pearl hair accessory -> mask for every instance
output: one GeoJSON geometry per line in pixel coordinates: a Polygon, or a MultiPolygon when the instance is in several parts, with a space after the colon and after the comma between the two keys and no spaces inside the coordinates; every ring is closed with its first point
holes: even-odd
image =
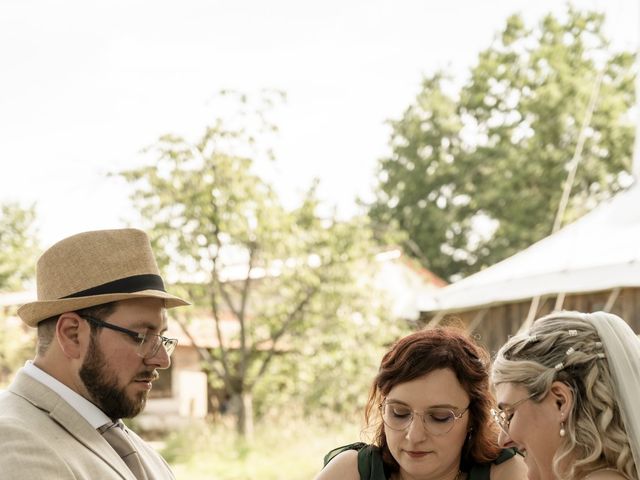
{"type": "MultiPolygon", "coordinates": [[[[565,366],[565,359],[561,362],[557,363],[554,367],[556,371],[562,370],[565,366]]],[[[573,347],[569,347],[565,353],[565,358],[577,351],[573,347]]],[[[572,329],[567,332],[569,336],[577,336],[578,333],[577,330],[572,329]]],[[[603,349],[603,345],[601,341],[597,341],[595,344],[595,348],[599,350],[603,349]]],[[[595,353],[599,359],[603,359],[607,356],[602,352],[595,353]]]]}
{"type": "MultiPolygon", "coordinates": [[[[564,367],[564,362],[561,362],[555,365],[555,369],[558,371],[562,370],[564,367]]],[[[573,347],[571,347],[566,351],[565,356],[565,357],[569,356],[576,351],[573,347]]],[[[575,330],[570,330],[570,332],[575,332],[575,330]]]]}

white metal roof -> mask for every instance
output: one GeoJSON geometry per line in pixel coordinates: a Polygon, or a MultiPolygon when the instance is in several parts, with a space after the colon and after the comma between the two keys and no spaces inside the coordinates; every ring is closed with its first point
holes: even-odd
{"type": "Polygon", "coordinates": [[[632,187],[604,202],[580,219],[518,253],[492,266],[440,290],[433,296],[424,296],[421,305],[423,311],[442,311],[463,310],[532,298],[539,295],[563,293],[581,293],[615,288],[640,286],[640,185],[636,182],[632,187]]]}

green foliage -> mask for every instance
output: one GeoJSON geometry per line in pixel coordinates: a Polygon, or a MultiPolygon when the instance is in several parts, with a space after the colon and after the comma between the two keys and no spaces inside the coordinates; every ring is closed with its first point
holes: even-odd
{"type": "Polygon", "coordinates": [[[510,17],[504,30],[491,47],[481,52],[466,84],[456,94],[447,75],[439,72],[424,79],[421,91],[399,120],[392,122],[391,155],[380,160],[377,199],[370,207],[369,214],[380,230],[397,228],[415,243],[416,248],[410,249],[425,265],[444,278],[472,273],[515,253],[550,233],[568,169],[599,73],[604,72],[593,116],[590,123],[565,222],[583,214],[598,201],[621,189],[628,182],[634,129],[629,111],[634,102],[633,56],[628,53],[612,53],[602,32],[603,15],[581,12],[569,8],[563,20],[547,15],[536,29],[528,30],[519,15],[510,17]]]}
{"type": "Polygon", "coordinates": [[[358,420],[347,422],[337,419],[328,427],[312,420],[303,420],[292,418],[282,418],[280,422],[268,422],[257,427],[255,441],[250,444],[244,439],[228,429],[211,427],[205,425],[195,426],[173,433],[169,436],[161,453],[171,466],[177,478],[187,478],[191,480],[208,480],[214,478],[218,480],[306,480],[314,477],[321,469],[324,455],[335,447],[356,441],[360,438],[358,420]]]}
{"type": "MultiPolygon", "coordinates": [[[[6,203],[0,205],[0,293],[18,291],[24,288],[33,277],[35,272],[34,265],[39,249],[34,225],[35,215],[35,210],[33,206],[25,208],[16,203],[6,203]]],[[[28,328],[14,316],[11,309],[0,307],[0,387],[8,382],[12,374],[28,359],[32,357],[35,349],[35,337],[34,330],[28,328]]]]}
{"type": "Polygon", "coordinates": [[[35,210],[33,206],[25,208],[16,203],[0,204],[0,291],[17,291],[25,287],[26,282],[33,278],[34,272],[35,259],[39,250],[33,224],[35,219],[35,210]]]}
{"type": "Polygon", "coordinates": [[[36,341],[35,329],[28,328],[19,320],[15,317],[4,318],[0,310],[0,344],[0,388],[8,384],[12,376],[28,359],[33,358],[33,352],[35,351],[36,341]]]}
{"type": "Polygon", "coordinates": [[[330,330],[325,329],[326,322],[314,322],[300,338],[297,348],[286,356],[277,356],[265,381],[256,386],[256,413],[262,417],[278,416],[282,412],[295,413],[304,417],[312,417],[319,421],[334,422],[336,417],[359,418],[363,410],[372,381],[375,376],[382,357],[390,343],[409,332],[409,324],[373,315],[368,318],[361,314],[368,307],[355,304],[343,307],[339,314],[343,321],[336,321],[330,330]]]}
{"type": "MultiPolygon", "coordinates": [[[[229,318],[238,324],[239,332],[233,337],[217,334],[218,349],[199,349],[212,386],[237,400],[240,432],[250,429],[244,425],[251,417],[251,410],[245,402],[256,396],[258,413],[262,414],[284,403],[285,394],[318,387],[334,392],[354,380],[349,376],[332,388],[327,381],[317,383],[313,380],[338,369],[343,364],[371,368],[371,354],[386,336],[376,334],[371,322],[383,315],[375,306],[375,293],[368,284],[374,248],[368,220],[361,218],[346,222],[320,216],[315,184],[311,186],[299,207],[289,210],[282,205],[270,185],[252,171],[256,160],[272,157],[271,151],[260,149],[267,133],[276,130],[267,120],[273,102],[268,99],[259,106],[245,109],[238,127],[219,119],[195,142],[171,135],[164,136],[149,152],[154,156],[153,165],[121,173],[125,178],[136,185],[134,201],[149,223],[154,246],[169,277],[182,280],[184,289],[197,306],[209,310],[217,329],[229,318]],[[359,335],[372,343],[357,350],[351,342],[359,335]],[[278,399],[274,398],[274,380],[282,389],[278,399]],[[337,352],[350,348],[343,359],[337,352]],[[335,335],[345,336],[336,342],[335,335]]],[[[352,401],[354,393],[346,388],[337,399],[352,401]]],[[[297,400],[301,409],[300,401],[313,398],[308,392],[297,400]]],[[[251,101],[246,97],[239,97],[243,108],[251,101]]]]}

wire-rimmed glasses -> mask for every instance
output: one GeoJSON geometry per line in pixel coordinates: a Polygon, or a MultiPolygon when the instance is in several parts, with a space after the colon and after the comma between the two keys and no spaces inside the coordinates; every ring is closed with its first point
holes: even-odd
{"type": "Polygon", "coordinates": [[[88,315],[81,315],[81,317],[98,327],[106,328],[126,334],[133,339],[138,342],[137,353],[141,358],[146,359],[152,358],[158,353],[160,346],[163,346],[168,356],[171,356],[177,345],[178,340],[151,333],[150,332],[142,333],[137,332],[115,325],[109,323],[88,315]]]}
{"type": "Polygon", "coordinates": [[[537,394],[532,394],[510,405],[504,410],[499,408],[491,409],[491,415],[493,419],[504,433],[509,436],[509,429],[511,420],[515,413],[515,409],[526,401],[534,397],[537,394]]]}
{"type": "Polygon", "coordinates": [[[458,413],[448,408],[432,408],[422,412],[415,411],[405,404],[397,402],[383,401],[379,406],[383,423],[390,429],[399,431],[408,429],[413,420],[415,415],[421,417],[423,425],[426,431],[433,435],[443,435],[449,432],[453,429],[456,420],[460,419],[469,408],[469,405],[458,413]]]}

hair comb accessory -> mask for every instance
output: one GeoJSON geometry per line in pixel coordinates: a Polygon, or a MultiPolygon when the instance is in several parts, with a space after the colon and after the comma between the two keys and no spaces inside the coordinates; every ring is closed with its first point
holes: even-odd
{"type": "Polygon", "coordinates": [[[577,330],[573,329],[572,329],[568,330],[569,337],[570,336],[577,336],[578,334],[577,330]]]}
{"type": "MultiPolygon", "coordinates": [[[[565,366],[564,360],[563,362],[562,362],[557,363],[554,367],[556,371],[558,371],[562,370],[565,366]]],[[[565,354],[565,358],[571,355],[577,351],[572,347],[570,347],[566,350],[565,354]]],[[[569,332],[574,332],[578,333],[574,330],[570,330],[569,332]]]]}

